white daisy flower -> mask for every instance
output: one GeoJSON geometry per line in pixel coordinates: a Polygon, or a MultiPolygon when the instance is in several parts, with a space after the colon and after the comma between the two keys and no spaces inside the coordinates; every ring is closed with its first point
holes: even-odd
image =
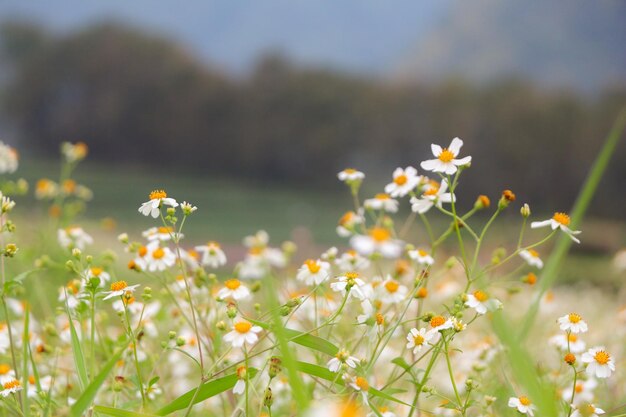
{"type": "Polygon", "coordinates": [[[0,364],[0,385],[15,379],[15,371],[7,364],[2,363],[4,364],[0,364]]]}
{"type": "Polygon", "coordinates": [[[362,180],[366,177],[364,173],[352,168],[347,168],[337,174],[337,176],[339,180],[347,183],[349,182],[353,182],[362,180]]]}
{"type": "Polygon", "coordinates": [[[421,167],[427,171],[440,172],[449,175],[455,174],[458,166],[464,166],[471,162],[471,155],[460,159],[456,159],[464,142],[456,136],[451,142],[448,148],[441,148],[441,146],[435,144],[431,144],[431,149],[436,159],[428,160],[421,162],[421,167]]]}
{"type": "Polygon", "coordinates": [[[304,281],[308,285],[318,285],[325,281],[329,278],[330,274],[330,263],[319,260],[308,259],[304,263],[299,269],[296,276],[297,280],[304,281]]]}
{"type": "Polygon", "coordinates": [[[431,330],[436,333],[437,332],[444,330],[449,329],[454,327],[454,323],[450,318],[446,319],[445,317],[441,316],[435,316],[431,318],[430,322],[431,330]]]}
{"type": "Polygon", "coordinates": [[[365,287],[365,282],[359,278],[359,274],[355,272],[348,272],[343,275],[338,277],[337,278],[337,282],[333,282],[330,286],[332,290],[337,292],[341,292],[343,297],[345,297],[347,291],[349,291],[349,297],[354,297],[360,300],[364,300],[366,298],[365,287]]]}
{"type": "Polygon", "coordinates": [[[20,381],[15,379],[12,379],[2,384],[3,389],[0,393],[3,397],[6,397],[11,394],[22,390],[22,387],[20,381]]]}
{"type": "MultiPolygon", "coordinates": [[[[160,247],[158,241],[153,241],[146,247],[145,257],[138,257],[135,261],[140,267],[142,269],[146,269],[151,272],[162,271],[174,265],[176,261],[176,256],[168,247],[160,247]]],[[[139,253],[141,256],[141,247],[139,253]]]]}
{"type": "Polygon", "coordinates": [[[367,269],[370,265],[370,260],[360,255],[357,251],[353,250],[348,250],[341,255],[335,262],[339,269],[343,271],[343,272],[356,271],[367,269]]]}
{"type": "Polygon", "coordinates": [[[189,215],[197,210],[197,207],[192,204],[185,201],[182,203],[181,204],[181,209],[185,215],[189,215]]]}
{"type": "Polygon", "coordinates": [[[351,368],[355,369],[358,363],[359,363],[359,359],[355,357],[350,355],[348,351],[344,349],[340,349],[335,357],[328,361],[327,365],[329,370],[332,372],[338,372],[343,364],[344,364],[351,368]]]}
{"type": "Polygon", "coordinates": [[[201,262],[202,264],[211,268],[217,268],[226,264],[227,260],[226,256],[220,246],[217,242],[212,241],[204,245],[194,247],[198,252],[202,254],[201,262]]]}
{"type": "Polygon", "coordinates": [[[488,294],[480,290],[478,290],[471,294],[467,294],[466,297],[465,306],[469,307],[474,309],[478,314],[483,315],[488,311],[493,311],[497,310],[502,307],[502,303],[496,299],[490,298],[488,294]]]}
{"type": "Polygon", "coordinates": [[[232,279],[226,280],[224,284],[226,286],[220,290],[217,295],[218,298],[221,299],[231,298],[235,300],[240,300],[250,297],[250,290],[237,279],[233,278],[232,279]]]}
{"type": "Polygon", "coordinates": [[[18,159],[19,159],[17,151],[12,147],[5,144],[4,142],[0,141],[0,174],[11,173],[15,172],[18,167],[18,159]]]}
{"type": "Polygon", "coordinates": [[[578,405],[571,415],[571,417],[597,417],[605,413],[603,409],[596,407],[590,403],[586,403],[584,404],[578,405]]]}
{"type": "Polygon", "coordinates": [[[450,203],[456,200],[454,195],[450,193],[446,193],[448,186],[448,182],[444,179],[440,184],[436,181],[430,181],[421,197],[413,197],[409,200],[412,205],[412,211],[420,214],[424,214],[434,206],[441,207],[443,203],[450,203]]]}
{"type": "Polygon", "coordinates": [[[356,391],[362,392],[364,395],[369,389],[369,384],[365,378],[360,376],[353,376],[346,374],[342,377],[346,383],[356,391]]]}
{"type": "Polygon", "coordinates": [[[560,325],[560,329],[564,331],[570,331],[573,333],[583,333],[588,331],[588,327],[585,321],[583,321],[580,315],[576,313],[570,313],[559,318],[558,322],[560,325]]]}
{"type": "Polygon", "coordinates": [[[83,142],[78,142],[74,144],[69,142],[63,142],[61,145],[61,152],[68,162],[72,163],[79,161],[83,159],[87,156],[88,150],[88,146],[83,142]]]}
{"type": "Polygon", "coordinates": [[[385,192],[393,197],[403,197],[413,190],[420,183],[421,177],[417,175],[417,170],[413,167],[410,166],[404,169],[399,167],[394,170],[393,175],[393,181],[385,186],[385,192]]]}
{"type": "Polygon", "coordinates": [[[597,387],[597,382],[594,378],[590,378],[585,381],[578,380],[575,386],[563,390],[562,395],[563,400],[569,402],[571,399],[571,395],[572,391],[575,391],[574,402],[573,400],[574,405],[577,405],[585,403],[589,403],[594,400],[594,395],[593,390],[597,387]]]}
{"type": "Polygon", "coordinates": [[[526,249],[521,251],[520,251],[519,255],[531,266],[533,266],[539,269],[543,269],[543,262],[539,256],[538,252],[532,249],[526,249]]]}
{"type": "Polygon", "coordinates": [[[406,337],[407,341],[406,348],[413,350],[413,354],[416,354],[421,351],[422,347],[427,344],[436,336],[436,332],[432,331],[428,331],[424,328],[417,330],[416,328],[412,328],[406,337]]]}
{"type": "Polygon", "coordinates": [[[390,197],[390,195],[386,193],[375,194],[377,195],[373,198],[364,200],[364,207],[368,209],[375,210],[383,210],[390,213],[396,213],[398,210],[398,201],[390,197]]]}
{"type": "Polygon", "coordinates": [[[402,285],[397,281],[388,276],[386,280],[382,284],[377,287],[379,293],[382,300],[387,303],[392,304],[400,302],[405,299],[408,292],[407,286],[402,285]]]}
{"type": "Polygon", "coordinates": [[[375,253],[378,253],[386,258],[397,258],[401,255],[403,248],[403,244],[400,240],[392,238],[391,232],[388,229],[380,227],[374,227],[368,231],[368,235],[356,235],[351,238],[350,242],[352,246],[356,251],[365,256],[369,256],[375,253]]]}
{"type": "Polygon", "coordinates": [[[434,264],[434,260],[431,255],[427,252],[421,249],[409,250],[408,253],[409,257],[416,262],[421,265],[430,266],[434,264]]]}
{"type": "Polygon", "coordinates": [[[159,217],[160,213],[160,209],[162,205],[173,207],[179,206],[175,199],[167,197],[167,193],[163,190],[155,190],[150,193],[149,197],[149,201],[142,204],[138,210],[142,214],[145,216],[151,216],[155,218],[159,217]]]}
{"type": "Polygon", "coordinates": [[[142,232],[142,236],[148,240],[148,241],[152,241],[156,240],[161,241],[168,241],[172,239],[172,237],[177,241],[185,235],[176,233],[172,227],[160,226],[162,227],[153,227],[146,230],[142,232]]]}
{"type": "Polygon", "coordinates": [[[531,416],[535,415],[533,411],[535,407],[534,406],[528,397],[524,396],[514,397],[509,398],[508,406],[512,408],[516,408],[518,412],[531,416]]]}
{"type": "Polygon", "coordinates": [[[101,282],[100,281],[101,286],[104,282],[108,282],[110,280],[110,276],[103,268],[99,267],[91,267],[87,269],[83,272],[83,273],[86,278],[87,282],[88,281],[92,278],[99,278],[101,282]]]}
{"type": "Polygon", "coordinates": [[[355,231],[356,226],[363,223],[364,219],[362,214],[358,214],[353,211],[347,211],[339,220],[338,225],[336,229],[337,234],[341,237],[347,237],[353,235],[355,231]]]}
{"type": "Polygon", "coordinates": [[[612,356],[602,347],[595,347],[582,354],[581,361],[588,364],[586,370],[587,374],[590,376],[594,376],[598,378],[606,378],[610,377],[612,372],[615,371],[615,366],[612,356]]]}
{"type": "Polygon", "coordinates": [[[57,236],[59,244],[63,247],[67,249],[71,249],[76,248],[83,250],[87,245],[91,245],[93,242],[93,238],[88,234],[80,227],[76,226],[71,226],[64,229],[58,229],[57,236]]]}
{"type": "Polygon", "coordinates": [[[258,341],[258,337],[257,333],[261,332],[262,328],[258,326],[253,326],[251,322],[245,321],[239,321],[234,324],[232,331],[223,336],[223,340],[228,343],[231,343],[233,347],[237,348],[245,345],[243,344],[253,344],[258,341]]]}
{"type": "Polygon", "coordinates": [[[79,305],[81,301],[80,296],[80,281],[74,280],[68,283],[65,287],[60,287],[58,301],[60,302],[67,303],[68,308],[73,310],[79,305]]]}
{"type": "Polygon", "coordinates": [[[534,222],[531,223],[531,228],[538,228],[550,226],[552,230],[560,229],[564,232],[576,243],[580,243],[580,240],[574,236],[581,233],[581,231],[573,231],[568,227],[571,221],[568,214],[560,212],[556,212],[552,218],[544,221],[534,222]]]}
{"type": "Polygon", "coordinates": [[[583,340],[578,338],[577,334],[571,333],[567,334],[562,333],[554,336],[549,339],[549,343],[554,346],[563,351],[567,351],[569,346],[569,350],[573,353],[582,353],[586,349],[586,345],[583,340]]]}
{"type": "Polygon", "coordinates": [[[237,368],[236,372],[238,377],[238,379],[234,387],[233,388],[233,394],[240,395],[244,393],[246,385],[246,379],[247,369],[245,365],[242,365],[237,368]]]}
{"type": "Polygon", "coordinates": [[[106,296],[102,299],[105,300],[115,297],[118,297],[123,295],[128,294],[132,296],[133,291],[140,286],[139,284],[130,286],[124,281],[118,281],[111,284],[111,291],[105,292],[106,296]]]}
{"type": "Polygon", "coordinates": [[[243,240],[244,245],[249,248],[264,248],[268,245],[269,241],[269,236],[267,232],[263,230],[259,230],[253,235],[246,236],[243,240]]]}

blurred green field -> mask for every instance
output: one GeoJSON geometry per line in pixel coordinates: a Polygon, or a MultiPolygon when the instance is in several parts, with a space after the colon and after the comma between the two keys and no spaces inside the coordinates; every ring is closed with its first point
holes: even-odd
{"type": "MultiPolygon", "coordinates": [[[[79,220],[103,247],[116,247],[114,238],[118,233],[127,232],[135,239],[140,239],[140,232],[157,224],[152,219],[139,215],[136,208],[147,199],[148,192],[156,188],[163,188],[180,202],[187,200],[200,207],[185,227],[186,242],[189,246],[214,239],[227,245],[238,245],[243,237],[261,229],[268,231],[274,244],[287,240],[295,240],[302,248],[300,256],[314,256],[329,245],[346,246],[348,242],[336,235],[335,228],[338,220],[343,213],[353,207],[350,194],[339,181],[333,190],[308,189],[305,184],[300,188],[283,186],[273,183],[255,183],[231,179],[208,178],[170,171],[166,166],[161,172],[133,166],[111,168],[88,160],[80,164],[73,177],[94,191],[94,197],[79,220]],[[114,230],[104,230],[101,224],[103,218],[113,218],[117,224],[114,230]]],[[[609,290],[617,289],[623,277],[611,267],[612,255],[620,248],[626,246],[626,224],[590,219],[583,224],[582,244],[574,248],[560,275],[559,283],[600,284],[609,290]]],[[[33,189],[37,179],[44,177],[57,181],[59,162],[23,157],[17,176],[27,179],[33,189]]],[[[520,220],[516,208],[503,214],[489,234],[485,246],[494,250],[500,242],[515,240],[509,236],[518,236],[520,220]]],[[[41,230],[37,223],[45,220],[44,205],[32,198],[32,189],[28,196],[16,198],[20,208],[15,212],[18,225],[21,220],[35,230],[41,230]]],[[[362,192],[364,197],[376,194],[384,184],[374,182],[362,192]]],[[[421,224],[414,223],[410,231],[413,236],[423,235],[426,242],[426,233],[421,224]]],[[[440,216],[431,216],[434,231],[445,229],[446,224],[436,221],[440,216]]],[[[527,230],[526,235],[529,239],[541,236],[543,232],[527,230]]],[[[396,217],[403,220],[409,213],[405,203],[404,211],[396,217]]],[[[480,227],[487,219],[477,216],[474,220],[480,227]]],[[[548,246],[539,251],[547,255],[550,251],[548,246]]],[[[447,243],[455,246],[455,240],[447,243]]]]}

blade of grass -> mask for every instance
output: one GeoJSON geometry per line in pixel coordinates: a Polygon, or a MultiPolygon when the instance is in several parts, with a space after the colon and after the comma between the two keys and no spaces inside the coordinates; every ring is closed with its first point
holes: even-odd
{"type": "MultiPolygon", "coordinates": [[[[300,345],[332,356],[336,355],[339,350],[339,348],[325,339],[309,334],[285,327],[284,328],[285,336],[292,342],[300,345]]],[[[272,326],[268,323],[251,319],[247,319],[252,323],[267,330],[272,330],[272,326]]]]}
{"type": "Polygon", "coordinates": [[[495,332],[505,348],[504,353],[507,357],[507,362],[510,366],[517,383],[523,388],[524,392],[516,393],[519,395],[527,395],[538,408],[537,415],[552,416],[558,415],[554,399],[556,394],[554,388],[548,384],[542,383],[541,379],[537,372],[536,367],[526,349],[519,343],[512,329],[511,322],[501,310],[493,313],[492,325],[495,332]]]}
{"type": "Polygon", "coordinates": [[[289,338],[279,313],[279,303],[273,277],[269,273],[265,280],[267,291],[268,306],[272,314],[273,325],[272,330],[277,340],[282,355],[283,365],[287,371],[288,379],[292,394],[299,410],[306,410],[309,403],[309,395],[301,376],[296,368],[296,363],[295,350],[291,350],[289,346],[289,338]]]}
{"type": "Polygon", "coordinates": [[[76,402],[71,408],[70,413],[71,417],[82,417],[84,414],[92,403],[96,396],[98,391],[104,383],[109,374],[124,351],[124,348],[120,348],[106,363],[98,375],[94,377],[92,382],[86,388],[76,402]]]}
{"type": "Polygon", "coordinates": [[[116,417],[157,417],[153,414],[140,413],[131,411],[128,411],[116,408],[97,405],[94,407],[94,411],[101,414],[116,417]]]}
{"type": "MultiPolygon", "coordinates": [[[[626,107],[619,114],[599,153],[594,162],[581,189],[571,212],[571,227],[576,229],[580,223],[608,166],[615,149],[621,138],[626,124],[626,107]]],[[[536,318],[541,300],[546,291],[554,284],[563,261],[572,243],[571,239],[561,234],[550,257],[547,261],[542,273],[539,288],[524,319],[519,336],[520,343],[526,338],[536,318]]]]}
{"type": "MultiPolygon", "coordinates": [[[[156,416],[165,416],[179,410],[188,408],[193,399],[193,403],[196,404],[225,391],[233,388],[239,378],[236,373],[231,374],[202,384],[199,389],[195,388],[180,396],[156,412],[156,416]]],[[[254,368],[248,368],[249,378],[252,378],[257,374],[258,370],[254,368]]]]}
{"type": "MultiPolygon", "coordinates": [[[[89,384],[89,379],[87,374],[87,370],[83,353],[80,341],[77,334],[69,308],[66,301],[65,305],[68,318],[71,338],[71,343],[73,356],[76,367],[78,374],[79,384],[82,392],[89,384]]],[[[66,298],[67,301],[67,295],[66,298]]]]}
{"type": "Polygon", "coordinates": [[[22,387],[24,388],[22,391],[22,401],[24,413],[25,416],[29,416],[30,412],[29,399],[27,394],[29,379],[28,364],[30,340],[29,328],[30,312],[27,305],[24,310],[24,325],[22,337],[22,361],[23,365],[22,372],[22,387]]]}

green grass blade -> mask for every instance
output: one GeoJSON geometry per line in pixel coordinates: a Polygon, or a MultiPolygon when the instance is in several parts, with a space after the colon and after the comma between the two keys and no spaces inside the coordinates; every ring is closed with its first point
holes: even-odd
{"type": "Polygon", "coordinates": [[[295,351],[290,348],[289,343],[290,339],[286,331],[279,313],[279,304],[273,276],[268,275],[265,280],[267,288],[267,293],[268,306],[272,314],[272,332],[276,337],[282,356],[283,366],[287,373],[289,383],[293,397],[299,409],[304,410],[308,407],[309,401],[309,395],[301,376],[296,367],[296,360],[295,351]]]}
{"type": "Polygon", "coordinates": [[[66,302],[66,310],[68,318],[71,337],[71,343],[74,360],[78,374],[79,383],[82,391],[84,391],[89,384],[89,380],[86,367],[85,360],[80,340],[78,337],[73,321],[73,320],[66,302]]]}
{"type": "MultiPolygon", "coordinates": [[[[335,356],[339,350],[339,348],[325,339],[309,334],[285,327],[284,328],[285,335],[289,340],[289,341],[314,350],[327,354],[331,356],[335,356]]],[[[250,322],[267,330],[272,330],[272,326],[268,323],[263,322],[251,319],[249,319],[250,322]]]]}
{"type": "Polygon", "coordinates": [[[30,310],[27,305],[24,310],[25,315],[24,318],[24,325],[22,337],[22,387],[24,388],[22,391],[22,400],[25,416],[29,416],[30,412],[29,399],[27,394],[29,381],[29,366],[28,368],[29,358],[30,337],[29,330],[30,310]]]}
{"type": "Polygon", "coordinates": [[[156,415],[136,412],[123,410],[116,408],[97,405],[94,408],[94,412],[115,417],[157,417],[156,415]]]}
{"type": "Polygon", "coordinates": [[[558,415],[554,399],[556,394],[553,387],[542,382],[537,372],[536,367],[526,349],[518,342],[510,324],[511,320],[505,316],[501,310],[493,313],[492,325],[495,332],[505,348],[504,353],[507,357],[507,362],[510,366],[516,381],[522,388],[525,392],[511,393],[518,395],[527,395],[538,408],[536,415],[553,416],[558,415]]]}
{"type": "MultiPolygon", "coordinates": [[[[328,368],[309,363],[299,361],[295,363],[297,368],[300,371],[310,375],[316,377],[332,382],[338,385],[345,386],[344,382],[335,372],[331,372],[328,368]]],[[[369,394],[378,397],[407,406],[411,407],[411,405],[400,400],[388,394],[374,388],[370,387],[368,391],[369,394]]]]}
{"type": "MultiPolygon", "coordinates": [[[[622,137],[626,123],[626,109],[623,109],[619,114],[599,153],[594,162],[581,189],[571,212],[571,227],[575,229],[579,226],[592,200],[593,196],[610,161],[616,147],[622,137]]],[[[519,336],[520,342],[526,338],[536,318],[541,300],[544,294],[555,282],[563,260],[572,244],[571,239],[561,234],[557,243],[543,270],[539,286],[539,290],[534,298],[524,319],[519,336]]]]}
{"type": "Polygon", "coordinates": [[[96,396],[98,391],[105,381],[109,374],[124,351],[124,348],[120,348],[109,360],[104,366],[100,372],[87,387],[71,408],[70,413],[71,417],[82,417],[84,414],[92,403],[96,396]]]}
{"type": "MultiPolygon", "coordinates": [[[[174,400],[156,412],[156,416],[165,416],[179,410],[188,408],[192,400],[194,404],[196,404],[221,393],[234,387],[238,379],[237,373],[233,373],[224,377],[207,382],[200,385],[198,393],[196,395],[197,388],[192,389],[174,400]]],[[[254,368],[248,368],[247,373],[248,371],[249,378],[253,378],[257,374],[258,370],[254,368]]]]}

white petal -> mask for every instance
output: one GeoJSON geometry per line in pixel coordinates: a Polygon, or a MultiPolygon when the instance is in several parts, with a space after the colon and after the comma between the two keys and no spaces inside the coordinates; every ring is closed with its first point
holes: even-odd
{"type": "Polygon", "coordinates": [[[545,227],[551,225],[552,221],[551,219],[543,221],[536,222],[532,222],[531,224],[531,228],[538,228],[545,227]]]}
{"type": "Polygon", "coordinates": [[[455,165],[458,166],[462,166],[467,164],[470,162],[471,162],[472,157],[470,156],[465,157],[460,159],[455,159],[451,162],[455,165]]]}
{"type": "MultiPolygon", "coordinates": [[[[438,157],[442,151],[443,150],[441,146],[435,144],[431,144],[431,148],[432,152],[435,157],[438,157]]],[[[426,169],[425,167],[424,169],[426,169]]]]}
{"type": "Polygon", "coordinates": [[[430,160],[422,161],[420,165],[422,169],[430,171],[434,171],[435,169],[438,165],[439,160],[437,159],[432,159],[430,160]]]}
{"type": "Polygon", "coordinates": [[[456,137],[451,141],[451,143],[448,149],[452,152],[455,157],[459,154],[460,150],[463,145],[463,141],[460,138],[456,137]]]}

